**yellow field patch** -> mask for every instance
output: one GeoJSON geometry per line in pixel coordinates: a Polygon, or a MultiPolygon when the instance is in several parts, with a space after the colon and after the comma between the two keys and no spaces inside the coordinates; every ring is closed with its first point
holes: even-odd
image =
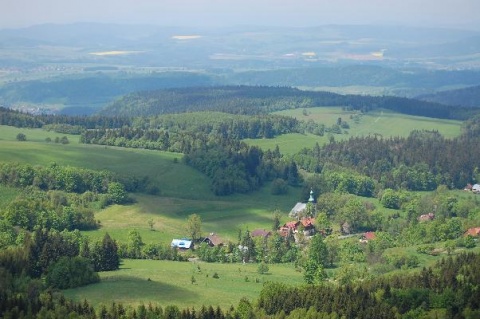
{"type": "Polygon", "coordinates": [[[122,55],[135,54],[139,53],[143,53],[145,51],[122,51],[119,50],[115,51],[111,51],[93,52],[88,54],[99,56],[109,56],[122,55]]]}
{"type": "Polygon", "coordinates": [[[173,38],[171,39],[180,40],[188,40],[201,38],[203,36],[197,35],[176,35],[171,37],[173,38]]]}

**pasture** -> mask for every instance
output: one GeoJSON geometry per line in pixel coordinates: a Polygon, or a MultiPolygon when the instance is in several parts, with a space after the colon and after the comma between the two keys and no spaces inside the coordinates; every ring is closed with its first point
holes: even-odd
{"type": "Polygon", "coordinates": [[[208,178],[192,168],[181,163],[182,154],[138,149],[132,149],[80,144],[78,142],[78,136],[66,135],[71,143],[65,145],[51,142],[45,142],[46,137],[54,138],[66,134],[59,134],[38,129],[21,129],[4,126],[0,126],[0,161],[24,162],[36,165],[48,165],[53,162],[62,165],[67,165],[98,170],[108,170],[124,176],[134,176],[140,178],[146,177],[160,188],[161,196],[188,198],[214,199],[215,197],[210,190],[210,182],[208,178]],[[16,141],[15,136],[22,131],[27,137],[27,142],[16,141]],[[176,164],[174,158],[179,160],[176,164]]]}
{"type": "Polygon", "coordinates": [[[147,150],[120,148],[78,144],[78,136],[68,136],[72,142],[65,145],[45,142],[46,137],[54,138],[54,134],[39,129],[31,130],[0,126],[1,133],[0,148],[0,161],[26,162],[35,165],[48,165],[53,162],[59,164],[101,170],[105,169],[121,174],[128,174],[142,178],[146,176],[160,188],[161,194],[157,196],[134,194],[135,203],[125,206],[111,206],[97,213],[95,218],[101,221],[102,227],[98,231],[87,232],[88,237],[101,238],[106,231],[118,241],[126,241],[128,230],[136,229],[141,235],[145,243],[170,243],[172,237],[185,237],[185,222],[189,214],[196,213],[200,215],[204,233],[215,232],[225,239],[235,239],[239,230],[262,228],[270,229],[272,224],[272,212],[277,209],[284,213],[285,219],[290,210],[300,198],[300,189],[290,188],[288,195],[278,196],[271,195],[269,185],[264,186],[261,190],[250,194],[239,194],[223,197],[217,197],[210,191],[210,180],[199,172],[181,162],[175,163],[173,158],[181,158],[181,154],[147,150]],[[15,137],[20,131],[27,135],[27,142],[16,141],[15,137]],[[149,218],[155,223],[152,232],[148,223],[149,218]]]}
{"type": "Polygon", "coordinates": [[[286,222],[288,218],[288,213],[295,203],[300,200],[300,190],[291,188],[288,195],[280,196],[274,196],[269,193],[269,187],[264,187],[260,191],[246,195],[236,195],[225,197],[220,197],[214,200],[178,198],[153,196],[141,194],[135,194],[136,203],[125,206],[114,205],[106,208],[96,214],[96,219],[100,221],[102,227],[98,230],[86,232],[87,236],[98,239],[102,238],[105,232],[109,233],[112,237],[122,242],[127,242],[128,230],[137,230],[145,243],[154,243],[169,244],[173,238],[189,236],[186,230],[186,221],[189,215],[196,213],[201,217],[203,234],[216,233],[224,240],[237,241],[238,230],[271,229],[273,222],[273,213],[277,208],[282,214],[281,222],[286,222]],[[148,224],[149,219],[154,222],[153,231],[148,224]]]}
{"type": "MultiPolygon", "coordinates": [[[[291,116],[303,121],[312,120],[317,123],[323,123],[327,128],[337,123],[339,118],[348,123],[351,128],[343,130],[343,134],[333,134],[334,140],[342,140],[357,136],[377,135],[385,138],[394,137],[406,137],[414,130],[436,130],[446,138],[453,138],[461,135],[461,121],[437,119],[431,118],[407,115],[396,113],[389,111],[378,111],[361,114],[355,111],[345,111],[340,107],[318,107],[306,109],[309,115],[303,115],[303,109],[293,109],[276,112],[275,114],[287,116],[291,116]],[[354,118],[358,118],[355,122],[354,118]]],[[[310,134],[302,134],[294,133],[280,136],[272,139],[252,140],[244,140],[251,145],[256,145],[264,149],[274,149],[276,145],[279,145],[280,151],[286,154],[294,154],[305,147],[313,147],[317,142],[321,145],[328,142],[328,132],[323,136],[317,136],[310,134]]]]}
{"type": "Polygon", "coordinates": [[[258,264],[229,264],[194,262],[180,262],[149,260],[125,260],[118,271],[100,273],[101,282],[93,285],[63,291],[66,297],[79,301],[86,299],[95,306],[104,304],[108,306],[113,302],[133,305],[153,303],[164,307],[168,305],[176,305],[181,309],[193,307],[198,310],[204,305],[220,306],[224,311],[232,305],[236,307],[241,298],[246,296],[251,302],[257,298],[264,282],[268,281],[281,282],[294,285],[303,283],[302,273],[298,272],[292,264],[285,264],[269,265],[269,273],[261,275],[257,273],[258,264]],[[213,277],[216,272],[218,278],[213,277]],[[192,276],[195,282],[192,284],[192,276]]]}

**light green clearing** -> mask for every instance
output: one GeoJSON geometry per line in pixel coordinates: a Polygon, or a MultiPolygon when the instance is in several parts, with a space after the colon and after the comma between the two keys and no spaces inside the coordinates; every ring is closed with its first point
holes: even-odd
{"type": "MultiPolygon", "coordinates": [[[[318,107],[306,109],[309,113],[308,116],[303,115],[303,109],[293,109],[275,112],[275,114],[287,116],[291,116],[304,121],[312,120],[317,123],[321,123],[328,127],[336,123],[339,117],[350,125],[350,129],[344,130],[344,134],[333,134],[334,140],[343,140],[353,137],[358,136],[379,135],[385,138],[394,137],[407,137],[414,130],[437,130],[441,134],[447,138],[451,138],[458,137],[461,133],[461,121],[437,119],[424,117],[413,116],[396,113],[389,111],[380,111],[361,114],[359,122],[357,124],[349,117],[359,113],[350,111],[343,111],[341,107],[318,107]]],[[[318,136],[311,134],[303,134],[293,133],[279,136],[272,139],[245,139],[244,141],[250,145],[256,145],[263,149],[273,149],[278,145],[281,152],[285,154],[294,154],[306,147],[311,148],[317,143],[322,145],[328,142],[328,132],[323,136],[318,136]]]]}
{"type": "Polygon", "coordinates": [[[181,309],[194,307],[198,310],[204,305],[219,306],[225,310],[232,305],[236,306],[243,296],[252,301],[256,299],[265,281],[282,282],[288,284],[302,284],[303,280],[301,273],[296,271],[293,265],[287,264],[269,265],[269,273],[264,275],[257,274],[257,264],[232,264],[180,262],[145,260],[124,260],[120,270],[112,272],[104,272],[100,274],[101,278],[101,283],[64,291],[65,297],[80,301],[86,299],[95,306],[103,304],[108,306],[113,302],[133,305],[153,303],[164,307],[168,305],[176,305],[181,309]],[[218,273],[219,279],[213,278],[214,273],[218,273]],[[192,284],[192,275],[197,282],[192,284]]]}
{"type": "Polygon", "coordinates": [[[269,186],[248,195],[240,195],[230,196],[213,200],[183,199],[135,194],[137,203],[126,206],[112,206],[96,214],[96,219],[100,220],[102,226],[99,230],[84,232],[88,236],[99,240],[107,231],[113,238],[126,243],[129,230],[137,230],[145,243],[169,244],[173,238],[189,237],[186,231],[186,221],[189,215],[195,213],[201,217],[203,234],[216,233],[224,240],[237,241],[238,230],[271,229],[273,222],[273,212],[277,209],[282,212],[282,222],[286,222],[288,218],[288,213],[299,199],[300,189],[290,189],[289,195],[281,196],[274,196],[269,194],[269,186]],[[153,232],[147,222],[151,218],[154,223],[153,232]]]}

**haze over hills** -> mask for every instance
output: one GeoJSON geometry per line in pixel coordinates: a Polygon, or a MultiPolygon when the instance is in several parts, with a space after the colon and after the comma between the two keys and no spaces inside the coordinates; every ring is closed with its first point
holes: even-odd
{"type": "Polygon", "coordinates": [[[79,23],[64,25],[46,24],[20,29],[8,29],[0,30],[0,44],[3,50],[1,65],[18,67],[25,63],[79,63],[108,64],[130,66],[209,68],[219,67],[240,68],[264,67],[271,68],[294,66],[308,66],[307,62],[315,65],[329,63],[378,63],[397,66],[413,65],[434,68],[467,68],[478,67],[478,43],[479,32],[472,31],[426,28],[363,25],[357,26],[328,25],[316,27],[293,28],[279,27],[227,27],[223,28],[163,27],[148,25],[123,25],[91,23],[79,23]],[[118,55],[110,54],[99,55],[94,53],[116,51],[118,55]]]}
{"type": "Polygon", "coordinates": [[[0,29],[0,104],[8,107],[53,112],[68,108],[67,113],[89,114],[126,94],[139,91],[190,86],[238,85],[269,86],[288,86],[311,90],[331,91],[342,94],[393,95],[404,97],[412,97],[471,86],[480,85],[480,32],[468,30],[370,25],[325,25],[314,27],[287,27],[245,26],[215,28],[211,27],[169,27],[154,25],[133,25],[90,23],[46,24],[17,29],[0,29]]]}

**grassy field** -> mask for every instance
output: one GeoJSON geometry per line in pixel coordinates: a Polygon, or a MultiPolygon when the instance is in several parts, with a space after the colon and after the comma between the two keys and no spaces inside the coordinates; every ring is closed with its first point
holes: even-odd
{"type": "Polygon", "coordinates": [[[49,137],[53,139],[57,136],[64,136],[64,134],[58,134],[38,129],[21,129],[5,126],[0,126],[0,161],[5,162],[9,161],[24,162],[41,165],[47,165],[54,162],[60,165],[67,165],[98,170],[109,170],[122,175],[132,175],[141,178],[146,176],[160,188],[162,196],[178,197],[185,198],[214,199],[215,197],[210,190],[210,181],[207,177],[190,167],[179,162],[174,164],[174,158],[181,159],[182,154],[147,150],[119,148],[94,145],[78,144],[78,136],[67,135],[70,143],[65,145],[45,142],[45,138],[49,137]],[[21,132],[27,136],[27,142],[16,141],[16,135],[21,132]]]}
{"type": "Polygon", "coordinates": [[[273,210],[278,209],[285,213],[285,218],[290,209],[300,200],[300,189],[291,188],[288,195],[280,196],[272,196],[268,185],[257,192],[246,195],[241,194],[224,197],[216,197],[210,190],[210,180],[192,168],[181,163],[174,163],[174,158],[180,158],[181,154],[144,150],[139,150],[78,144],[78,136],[68,136],[72,143],[65,145],[45,142],[46,137],[56,138],[54,134],[40,130],[31,130],[0,126],[0,161],[15,161],[41,165],[47,165],[53,162],[63,165],[109,170],[122,174],[128,173],[140,177],[147,176],[160,187],[161,193],[159,197],[140,194],[134,194],[136,203],[126,206],[112,206],[97,213],[96,218],[102,222],[102,229],[87,234],[99,239],[106,231],[120,241],[126,240],[128,230],[137,229],[146,243],[153,242],[169,243],[173,237],[185,236],[185,222],[189,214],[198,213],[201,217],[204,231],[217,233],[226,239],[235,239],[239,229],[243,229],[271,228],[273,210]],[[27,135],[27,142],[16,141],[15,137],[20,131],[27,135]],[[153,218],[155,231],[151,231],[147,222],[153,218]]]}
{"type": "Polygon", "coordinates": [[[185,225],[188,215],[195,213],[201,217],[202,223],[202,231],[206,234],[213,232],[218,234],[222,239],[235,241],[239,230],[271,229],[273,221],[273,211],[277,209],[283,213],[282,221],[286,222],[290,210],[299,199],[299,189],[291,189],[289,194],[285,196],[273,196],[269,194],[269,187],[265,188],[252,194],[223,197],[213,200],[184,199],[168,197],[163,197],[135,194],[137,202],[128,206],[111,206],[96,214],[96,218],[101,221],[102,226],[99,230],[86,232],[87,236],[99,239],[107,232],[115,239],[125,242],[127,238],[128,230],[137,230],[145,243],[154,243],[169,244],[173,238],[188,236],[185,225]],[[153,232],[148,224],[149,219],[154,221],[153,232]]]}
{"type": "Polygon", "coordinates": [[[103,304],[108,305],[113,301],[128,304],[155,303],[163,307],[167,305],[176,305],[182,309],[186,307],[200,309],[202,305],[219,306],[225,310],[232,305],[236,307],[243,296],[252,301],[257,298],[264,282],[268,281],[281,282],[289,284],[299,284],[303,282],[302,274],[296,271],[292,264],[269,265],[269,273],[263,275],[257,274],[257,264],[228,264],[193,262],[180,262],[145,260],[125,260],[119,271],[101,273],[101,283],[64,291],[66,297],[79,301],[86,299],[92,302],[96,306],[103,304]],[[219,278],[212,278],[216,272],[219,278]],[[196,282],[192,285],[192,275],[196,282]]]}
{"type": "MultiPolygon", "coordinates": [[[[356,124],[350,117],[358,113],[350,111],[344,111],[339,107],[318,107],[316,108],[307,108],[308,116],[303,115],[303,109],[291,109],[274,113],[279,115],[291,116],[304,121],[312,120],[318,123],[324,124],[329,127],[337,122],[338,118],[342,118],[342,120],[348,122],[350,129],[346,130],[346,134],[337,134],[333,135],[336,140],[342,140],[347,139],[353,136],[359,136],[378,135],[386,138],[391,137],[407,137],[412,130],[437,130],[444,136],[448,138],[458,137],[461,133],[461,121],[437,119],[400,114],[389,111],[379,111],[366,113],[359,116],[359,120],[356,124]]],[[[324,136],[317,136],[310,134],[299,134],[295,133],[280,136],[272,139],[252,140],[244,140],[251,145],[256,145],[264,149],[274,149],[277,144],[283,154],[294,154],[305,147],[313,147],[317,142],[321,145],[328,142],[327,134],[324,136]]]]}

